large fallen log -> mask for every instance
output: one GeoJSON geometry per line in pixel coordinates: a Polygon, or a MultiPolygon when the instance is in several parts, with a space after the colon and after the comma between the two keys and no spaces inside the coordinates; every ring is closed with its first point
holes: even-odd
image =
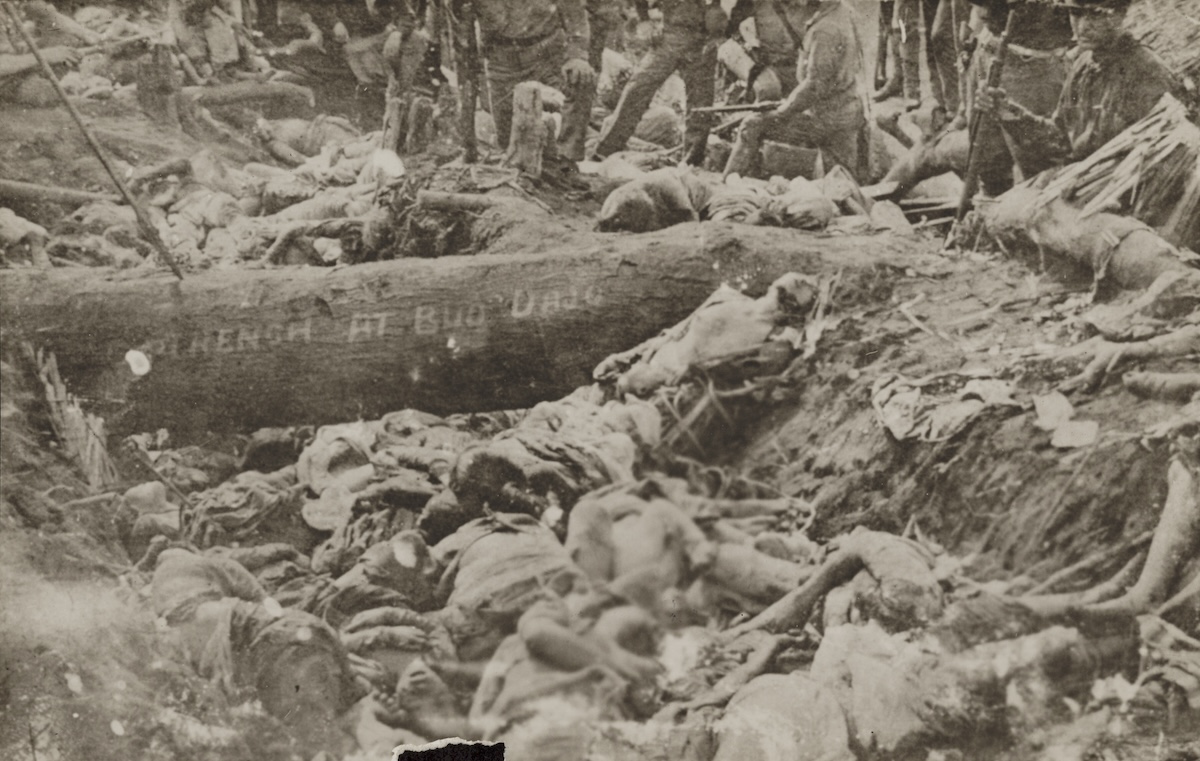
{"type": "Polygon", "coordinates": [[[706,223],[683,225],[649,235],[600,235],[539,221],[507,228],[490,249],[511,250],[520,239],[539,253],[390,261],[331,270],[320,268],[216,271],[194,274],[180,284],[166,275],[113,275],[99,270],[0,273],[0,327],[5,347],[23,339],[56,353],[62,374],[73,393],[98,405],[113,432],[148,430],[252,430],[262,426],[327,422],[377,416],[409,405],[438,413],[524,407],[590,382],[592,368],[608,354],[634,345],[688,315],[723,279],[762,293],[773,279],[790,270],[820,273],[881,264],[911,266],[921,241],[896,235],[825,237],[793,231],[706,223]],[[132,349],[150,357],[150,372],[136,378],[123,358],[132,349]]]}

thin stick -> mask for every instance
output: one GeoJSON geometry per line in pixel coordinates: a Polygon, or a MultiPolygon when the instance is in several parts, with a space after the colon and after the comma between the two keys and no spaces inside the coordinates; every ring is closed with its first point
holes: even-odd
{"type": "Polygon", "coordinates": [[[83,121],[81,116],[69,99],[52,69],[24,27],[15,9],[9,0],[4,0],[3,5],[13,25],[39,64],[45,77],[49,80],[59,98],[83,134],[85,139],[126,201],[133,208],[141,232],[156,250],[165,264],[169,267],[176,277],[182,280],[183,275],[141,206],[133,197],[104,151],[83,121]]]}

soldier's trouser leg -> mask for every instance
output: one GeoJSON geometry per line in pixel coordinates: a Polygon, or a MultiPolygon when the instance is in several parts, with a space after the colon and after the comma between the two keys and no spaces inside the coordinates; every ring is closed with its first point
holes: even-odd
{"type": "Polygon", "coordinates": [[[899,59],[896,33],[892,26],[892,22],[895,11],[895,0],[881,0],[879,6],[880,19],[878,45],[888,45],[887,55],[891,60],[891,70],[882,84],[877,84],[880,93],[875,97],[879,99],[901,93],[903,72],[899,59]]]}
{"type": "Polygon", "coordinates": [[[893,19],[893,28],[896,39],[898,63],[903,75],[904,98],[908,101],[920,101],[920,0],[895,0],[893,19]]]}
{"type": "Polygon", "coordinates": [[[754,170],[759,157],[758,152],[764,139],[820,149],[829,157],[829,163],[839,163],[858,179],[861,175],[859,142],[861,130],[865,127],[865,115],[856,99],[833,111],[816,116],[808,113],[797,114],[784,117],[771,114],[754,115],[744,121],[725,172],[744,174],[754,170]]]}
{"type": "Polygon", "coordinates": [[[595,89],[595,80],[584,85],[568,86],[560,70],[566,59],[565,37],[559,35],[543,43],[523,50],[492,51],[489,57],[489,85],[494,119],[500,146],[506,149],[510,138],[513,109],[512,94],[517,84],[526,81],[538,81],[563,92],[562,126],[557,143],[559,154],[573,161],[582,161],[585,154],[585,143],[595,89]]]}
{"type": "Polygon", "coordinates": [[[681,71],[685,86],[685,95],[689,112],[685,127],[684,140],[684,160],[695,167],[703,162],[712,121],[711,114],[694,113],[693,108],[713,106],[715,86],[715,70],[717,59],[717,43],[708,41],[704,46],[700,54],[687,63],[681,71]]]}
{"type": "Polygon", "coordinates": [[[490,110],[495,124],[498,146],[502,151],[506,149],[509,143],[513,110],[512,97],[516,85],[527,79],[527,67],[513,65],[504,57],[493,53],[489,56],[486,82],[487,88],[481,95],[481,100],[490,110]]]}
{"type": "Polygon", "coordinates": [[[427,52],[431,42],[427,33],[422,30],[415,30],[401,43],[399,59],[392,63],[395,74],[395,84],[392,96],[411,99],[413,89],[417,82],[417,77],[421,72],[427,52]]]}
{"type": "Polygon", "coordinates": [[[702,36],[687,34],[668,28],[659,44],[651,49],[639,62],[631,78],[624,88],[611,122],[601,135],[595,151],[599,157],[604,157],[623,149],[658,90],[671,74],[685,62],[689,54],[694,54],[703,43],[702,36]]]}
{"type": "Polygon", "coordinates": [[[924,0],[928,33],[927,40],[927,56],[934,100],[944,109],[947,118],[953,117],[958,110],[959,100],[959,79],[957,71],[957,56],[954,36],[953,5],[955,0],[924,0]]]}

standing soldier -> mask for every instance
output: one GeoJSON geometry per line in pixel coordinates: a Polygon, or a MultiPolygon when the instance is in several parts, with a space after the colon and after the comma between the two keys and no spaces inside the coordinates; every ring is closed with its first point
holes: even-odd
{"type": "MultiPolygon", "coordinates": [[[[624,148],[657,91],[673,72],[679,71],[684,81],[688,109],[711,106],[714,97],[717,48],[724,32],[727,19],[719,5],[711,5],[704,0],[662,0],[663,33],[639,63],[623,91],[611,122],[601,135],[595,154],[601,159],[624,148]]],[[[684,141],[685,160],[692,165],[702,163],[712,119],[707,114],[689,116],[684,141]]],[[[649,28],[649,10],[647,0],[634,0],[642,30],[649,28]]]]}
{"type": "MultiPolygon", "coordinates": [[[[1050,115],[1057,104],[1067,70],[1066,55],[1072,36],[1071,22],[1065,7],[1038,2],[1008,2],[1004,0],[968,0],[977,7],[982,21],[971,77],[973,90],[985,81],[991,64],[999,51],[1001,35],[1006,25],[1009,12],[1017,15],[1008,39],[1008,50],[1000,85],[1010,100],[1032,114],[1045,117],[1050,115]]],[[[1014,166],[1020,167],[1023,174],[1028,175],[1025,158],[1021,149],[1009,140],[995,120],[986,120],[979,128],[972,148],[978,168],[980,186],[987,196],[995,196],[1009,189],[1014,183],[1014,166]]]]}
{"type": "Polygon", "coordinates": [[[863,54],[851,11],[842,0],[809,0],[818,7],[805,26],[803,43],[796,67],[798,84],[783,103],[774,111],[749,117],[744,121],[724,173],[752,174],[757,166],[762,140],[767,139],[818,148],[857,177],[863,175],[860,162],[865,160],[866,92],[863,76],[863,54]]]}
{"type": "Polygon", "coordinates": [[[562,91],[565,97],[562,113],[562,126],[558,141],[559,155],[575,162],[585,158],[585,143],[596,81],[595,71],[589,62],[590,32],[585,0],[473,0],[483,39],[483,54],[488,64],[487,82],[490,91],[491,107],[500,145],[507,146],[510,136],[513,111],[512,95],[517,85],[526,81],[535,80],[562,91]]]}

